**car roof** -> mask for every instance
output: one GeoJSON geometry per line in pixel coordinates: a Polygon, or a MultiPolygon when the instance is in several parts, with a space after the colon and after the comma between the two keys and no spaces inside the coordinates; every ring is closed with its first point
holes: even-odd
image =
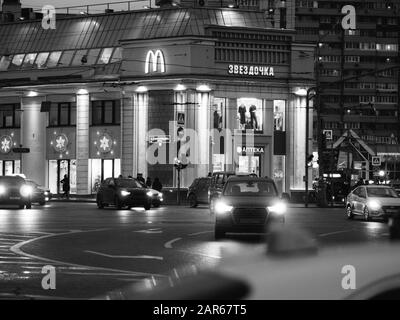
{"type": "Polygon", "coordinates": [[[251,181],[255,182],[262,181],[274,182],[272,179],[268,178],[257,177],[251,176],[235,176],[237,175],[229,177],[227,181],[251,181]]]}

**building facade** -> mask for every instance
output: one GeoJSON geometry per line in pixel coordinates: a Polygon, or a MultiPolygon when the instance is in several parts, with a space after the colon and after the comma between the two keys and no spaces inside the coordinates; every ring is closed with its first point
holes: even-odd
{"type": "MultiPolygon", "coordinates": [[[[382,157],[382,165],[375,168],[387,170],[390,179],[400,179],[400,128],[399,77],[400,1],[396,0],[386,1],[360,1],[296,0],[296,28],[298,41],[317,44],[317,82],[321,90],[320,100],[321,120],[321,129],[328,133],[328,148],[338,140],[347,130],[351,130],[369,146],[375,154],[382,157]],[[344,5],[353,5],[356,10],[356,29],[342,32],[341,22],[343,15],[341,10],[344,5]],[[351,79],[341,85],[338,80],[351,79]]],[[[365,164],[359,164],[365,160],[354,155],[351,168],[360,167],[365,179],[365,164]]],[[[317,133],[314,129],[314,150],[316,150],[317,133]]],[[[314,128],[317,128],[317,118],[315,113],[314,128]]],[[[334,169],[338,169],[335,162],[334,169]]],[[[325,170],[329,170],[329,165],[325,170]]]]}
{"type": "Polygon", "coordinates": [[[189,164],[182,172],[181,186],[189,186],[195,177],[206,176],[209,172],[227,170],[273,177],[281,191],[292,192],[304,189],[305,143],[305,89],[313,85],[314,46],[296,42],[294,29],[272,28],[267,15],[259,9],[176,7],[69,17],[57,20],[56,29],[43,29],[40,21],[22,21],[0,25],[0,144],[0,174],[23,173],[56,193],[61,190],[59,182],[65,173],[70,176],[72,194],[94,194],[100,181],[111,176],[143,174],[152,178],[159,177],[164,186],[177,187],[177,174],[174,165],[178,160],[189,164]],[[12,151],[15,146],[30,147],[30,153],[20,155],[12,151]]]}

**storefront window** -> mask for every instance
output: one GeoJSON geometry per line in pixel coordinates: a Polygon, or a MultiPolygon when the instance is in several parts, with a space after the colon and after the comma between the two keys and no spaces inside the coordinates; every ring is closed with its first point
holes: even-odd
{"type": "Polygon", "coordinates": [[[100,49],[90,49],[87,58],[87,63],[88,65],[92,65],[96,64],[99,57],[100,51],[100,49]]]}
{"type": "Polygon", "coordinates": [[[57,194],[63,192],[62,185],[60,181],[63,179],[64,175],[68,175],[70,182],[70,193],[74,195],[77,191],[76,168],[76,160],[67,159],[63,160],[49,160],[49,188],[52,193],[57,194]]]}
{"type": "Polygon", "coordinates": [[[13,57],[11,64],[9,68],[11,70],[15,70],[20,68],[23,62],[25,54],[18,54],[13,57]]]}
{"type": "Polygon", "coordinates": [[[59,62],[59,65],[61,65],[61,67],[67,67],[69,66],[74,55],[74,52],[76,51],[70,50],[68,51],[64,51],[59,62]]]}
{"type": "Polygon", "coordinates": [[[82,60],[87,54],[87,50],[78,50],[76,53],[72,62],[72,66],[79,66],[87,63],[88,62],[84,63],[82,60]]]}
{"type": "Polygon", "coordinates": [[[101,53],[100,55],[99,64],[108,64],[110,60],[113,50],[113,48],[104,48],[101,53]]]}
{"type": "Polygon", "coordinates": [[[255,133],[263,133],[263,107],[261,99],[249,98],[241,98],[237,100],[237,129],[244,131],[247,130],[254,130],[255,133]]]}
{"type": "Polygon", "coordinates": [[[91,189],[92,193],[96,193],[102,181],[108,178],[113,177],[118,177],[120,174],[120,159],[90,159],[91,177],[91,189]]]}
{"type": "Polygon", "coordinates": [[[220,130],[224,128],[224,115],[226,104],[226,99],[222,98],[214,98],[214,102],[212,112],[213,110],[213,129],[218,129],[220,130]]]}
{"type": "Polygon", "coordinates": [[[21,173],[20,168],[20,160],[0,160],[0,175],[8,175],[17,174],[21,173]]]}
{"type": "Polygon", "coordinates": [[[260,156],[258,155],[241,155],[243,156],[239,156],[239,166],[237,171],[240,173],[251,174],[255,174],[260,177],[260,156]]]}
{"type": "Polygon", "coordinates": [[[213,172],[224,171],[225,155],[223,154],[213,154],[213,172]]]}
{"type": "Polygon", "coordinates": [[[285,131],[285,111],[286,101],[284,100],[274,100],[274,130],[277,131],[285,131]]]}

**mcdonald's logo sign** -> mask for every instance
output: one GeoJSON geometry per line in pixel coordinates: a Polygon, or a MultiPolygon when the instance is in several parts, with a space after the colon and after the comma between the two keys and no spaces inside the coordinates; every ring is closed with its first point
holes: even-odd
{"type": "Polygon", "coordinates": [[[146,57],[145,64],[145,73],[147,74],[153,72],[158,72],[156,71],[163,73],[165,72],[165,61],[164,56],[161,50],[157,50],[154,52],[153,50],[149,50],[146,57]],[[158,71],[158,67],[160,68],[158,71]]]}

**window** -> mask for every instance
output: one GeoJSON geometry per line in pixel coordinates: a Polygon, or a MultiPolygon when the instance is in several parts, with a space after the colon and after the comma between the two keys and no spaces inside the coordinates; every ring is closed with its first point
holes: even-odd
{"type": "Polygon", "coordinates": [[[76,123],[76,105],[69,102],[64,102],[66,103],[60,103],[52,104],[49,115],[49,126],[66,126],[75,125],[76,123]]]}
{"type": "Polygon", "coordinates": [[[61,67],[66,67],[70,65],[71,63],[71,61],[74,55],[74,51],[64,51],[59,62],[59,65],[63,66],[61,67]]]}
{"type": "Polygon", "coordinates": [[[397,44],[377,44],[376,47],[377,50],[380,51],[398,51],[398,47],[397,44]]]}
{"type": "Polygon", "coordinates": [[[255,133],[263,133],[263,109],[262,100],[253,98],[241,98],[237,100],[237,123],[236,128],[242,131],[250,130],[254,130],[255,133]]]}
{"type": "Polygon", "coordinates": [[[113,48],[104,48],[101,53],[100,56],[100,58],[98,62],[100,64],[108,64],[110,60],[113,50],[113,48]]]}
{"type": "MultiPolygon", "coordinates": [[[[80,66],[87,63],[88,62],[84,63],[83,60],[83,59],[87,54],[87,50],[78,50],[76,53],[72,62],[72,66],[80,66]]],[[[86,58],[87,60],[87,57],[86,58]]]]}
{"type": "Polygon", "coordinates": [[[118,47],[117,47],[114,52],[111,59],[110,63],[113,63],[118,62],[122,60],[122,48],[118,47]]]}
{"type": "Polygon", "coordinates": [[[26,55],[24,60],[23,63],[22,68],[26,69],[31,68],[32,68],[36,58],[37,54],[35,53],[30,53],[26,55]]]}
{"type": "Polygon", "coordinates": [[[25,55],[23,54],[19,54],[14,56],[11,62],[11,64],[9,68],[11,70],[16,70],[20,68],[24,60],[25,55]]]}
{"type": "Polygon", "coordinates": [[[108,100],[106,101],[92,101],[92,125],[116,124],[120,123],[120,100],[108,100]]]}
{"type": "Polygon", "coordinates": [[[88,65],[92,65],[96,64],[99,57],[100,51],[100,49],[90,49],[87,56],[87,63],[88,65]]]}
{"type": "Polygon", "coordinates": [[[4,105],[0,105],[0,128],[6,128],[19,127],[20,125],[20,112],[16,110],[20,109],[20,105],[18,104],[2,104],[4,105]]]}
{"type": "Polygon", "coordinates": [[[41,69],[45,68],[45,65],[47,60],[49,56],[49,52],[42,52],[44,53],[39,53],[37,57],[35,62],[36,66],[36,68],[41,69]]]}
{"type": "Polygon", "coordinates": [[[62,53],[61,51],[56,51],[51,53],[47,62],[47,67],[50,68],[57,67],[62,53]]]}
{"type": "Polygon", "coordinates": [[[6,71],[8,68],[11,62],[11,60],[12,60],[10,56],[2,56],[0,60],[0,71],[6,71]]]}

